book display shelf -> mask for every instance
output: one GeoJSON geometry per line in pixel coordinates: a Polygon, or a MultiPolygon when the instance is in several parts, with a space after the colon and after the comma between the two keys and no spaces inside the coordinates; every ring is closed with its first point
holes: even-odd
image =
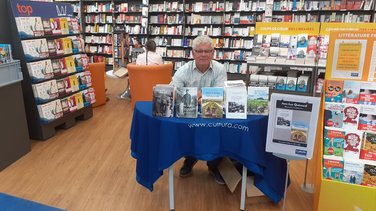
{"type": "Polygon", "coordinates": [[[325,95],[323,95],[316,140],[318,147],[316,164],[314,205],[316,210],[376,210],[376,169],[375,124],[376,109],[375,92],[376,88],[375,71],[376,64],[374,59],[376,52],[375,32],[363,30],[365,31],[339,31],[330,33],[330,45],[329,45],[325,79],[325,95]],[[334,203],[338,200],[342,203],[334,203]]]}
{"type": "Polygon", "coordinates": [[[101,0],[97,1],[89,0],[81,0],[83,5],[84,19],[83,25],[86,45],[84,50],[89,54],[90,62],[99,62],[104,61],[109,69],[118,62],[114,62],[113,52],[114,48],[113,44],[114,40],[112,33],[123,32],[130,37],[129,42],[130,52],[133,46],[136,46],[146,42],[147,32],[147,13],[148,15],[147,7],[141,0],[137,1],[115,0],[101,0]]]}
{"type": "Polygon", "coordinates": [[[91,104],[95,102],[94,90],[90,88],[91,84],[91,75],[89,71],[86,71],[88,64],[88,58],[84,51],[84,42],[81,36],[81,29],[77,20],[74,16],[72,8],[70,4],[62,3],[19,1],[9,1],[9,8],[13,11],[13,15],[10,19],[10,30],[14,38],[12,45],[15,58],[20,58],[22,71],[24,76],[22,83],[26,112],[31,139],[45,140],[51,137],[55,134],[55,128],[60,127],[69,128],[75,124],[76,119],[89,119],[92,115],[92,111],[91,104]]]}

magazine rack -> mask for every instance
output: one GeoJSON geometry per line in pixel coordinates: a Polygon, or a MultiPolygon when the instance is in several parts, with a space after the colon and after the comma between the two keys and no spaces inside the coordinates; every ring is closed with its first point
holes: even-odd
{"type": "MultiPolygon", "coordinates": [[[[27,58],[26,54],[21,42],[27,40],[43,39],[50,40],[64,38],[74,35],[79,37],[81,33],[74,33],[70,31],[68,34],[59,35],[55,34],[33,37],[21,38],[17,28],[16,17],[42,17],[46,19],[48,18],[73,17],[73,11],[70,4],[45,2],[35,2],[16,0],[17,1],[9,0],[8,3],[9,12],[13,10],[13,16],[11,15],[9,19],[10,24],[9,32],[10,30],[13,38],[12,43],[14,57],[21,59],[21,68],[23,73],[24,79],[22,82],[23,93],[30,138],[40,140],[45,140],[53,136],[57,127],[66,128],[72,127],[75,123],[76,119],[88,119],[93,115],[91,105],[92,101],[87,104],[86,101],[84,108],[66,113],[61,117],[50,121],[43,121],[38,110],[38,106],[47,104],[53,101],[59,102],[58,101],[69,97],[74,98],[82,92],[80,91],[87,91],[89,87],[87,86],[80,86],[78,91],[73,91],[68,94],[59,95],[57,98],[47,101],[47,103],[38,101],[34,95],[33,89],[33,85],[40,83],[34,81],[29,73],[27,66],[29,62],[39,61],[53,59],[60,59],[78,54],[82,54],[82,51],[71,51],[74,53],[65,53],[61,55],[54,56],[49,53],[48,57],[42,58],[27,58]],[[25,14],[22,10],[18,10],[17,4],[22,5],[18,8],[31,8],[32,14],[25,14]]],[[[41,82],[47,82],[71,76],[79,76],[75,74],[82,71],[86,68],[79,70],[76,67],[76,71],[67,74],[55,75],[52,78],[41,80],[41,82]]]]}

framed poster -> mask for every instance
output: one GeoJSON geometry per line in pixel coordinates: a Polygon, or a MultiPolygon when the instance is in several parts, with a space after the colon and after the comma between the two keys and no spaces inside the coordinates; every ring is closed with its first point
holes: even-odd
{"type": "Polygon", "coordinates": [[[311,159],[312,157],[316,132],[320,102],[320,98],[316,97],[301,96],[275,93],[272,93],[271,98],[266,147],[266,151],[291,157],[296,157],[300,159],[305,158],[311,159]]]}

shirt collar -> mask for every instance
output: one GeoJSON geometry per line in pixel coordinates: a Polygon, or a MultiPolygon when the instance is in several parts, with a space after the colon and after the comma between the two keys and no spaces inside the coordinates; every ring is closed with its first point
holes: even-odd
{"type": "Polygon", "coordinates": [[[210,71],[213,71],[213,63],[214,62],[210,61],[210,64],[207,70],[203,73],[196,67],[196,63],[194,59],[193,61],[193,65],[194,69],[195,70],[202,74],[205,74],[210,71]]]}

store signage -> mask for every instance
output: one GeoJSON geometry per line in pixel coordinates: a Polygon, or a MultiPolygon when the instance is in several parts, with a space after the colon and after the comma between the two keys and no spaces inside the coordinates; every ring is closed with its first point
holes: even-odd
{"type": "Polygon", "coordinates": [[[14,1],[9,1],[11,2],[11,6],[15,17],[30,17],[37,16],[42,18],[42,19],[46,18],[67,17],[73,17],[73,9],[71,5],[72,4],[62,3],[40,2],[27,1],[23,0],[12,0],[14,1]]]}
{"type": "Polygon", "coordinates": [[[282,35],[296,35],[304,33],[311,35],[319,35],[320,25],[320,23],[295,23],[287,22],[282,24],[279,22],[258,22],[257,21],[255,29],[256,27],[255,33],[258,34],[269,34],[278,33],[282,35]]]}

